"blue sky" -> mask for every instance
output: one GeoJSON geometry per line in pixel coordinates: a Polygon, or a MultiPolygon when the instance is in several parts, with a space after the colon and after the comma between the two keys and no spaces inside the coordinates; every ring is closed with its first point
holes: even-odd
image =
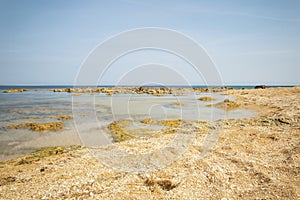
{"type": "MultiPolygon", "coordinates": [[[[20,1],[9,0],[0,2],[0,84],[72,84],[83,61],[96,46],[111,36],[127,30],[145,27],[158,27],[176,30],[191,37],[204,47],[216,65],[225,84],[293,84],[300,85],[300,0],[279,0],[199,1],[158,1],[127,0],[111,1],[58,1],[54,0],[44,1],[20,1]]],[[[113,76],[107,75],[105,83],[114,83],[113,76]]],[[[193,84],[203,83],[191,75],[190,79],[193,84]]]]}

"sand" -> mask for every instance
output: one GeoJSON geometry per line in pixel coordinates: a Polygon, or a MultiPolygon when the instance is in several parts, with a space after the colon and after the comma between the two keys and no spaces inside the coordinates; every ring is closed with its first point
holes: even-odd
{"type": "MultiPolygon", "coordinates": [[[[227,94],[235,97],[239,106],[243,108],[256,110],[258,114],[256,118],[227,120],[222,122],[223,126],[216,144],[213,149],[202,157],[205,134],[196,134],[191,143],[185,150],[182,155],[168,165],[154,171],[126,172],[121,172],[105,165],[92,155],[96,152],[83,147],[78,149],[40,157],[28,163],[20,163],[21,158],[0,164],[0,199],[121,199],[300,199],[300,87],[292,87],[290,88],[274,88],[260,89],[228,90],[227,94]]],[[[137,154],[141,159],[149,153],[164,147],[177,136],[175,132],[167,134],[162,134],[157,137],[133,139],[113,144],[111,149],[116,148],[137,154]]],[[[124,167],[128,164],[124,160],[124,167]]],[[[186,129],[178,129],[179,132],[186,129]]],[[[158,161],[163,158],[157,157],[158,161]]]]}

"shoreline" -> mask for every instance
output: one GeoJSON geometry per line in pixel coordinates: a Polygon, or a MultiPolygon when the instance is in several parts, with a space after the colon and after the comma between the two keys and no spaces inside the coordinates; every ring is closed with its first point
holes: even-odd
{"type": "MultiPolygon", "coordinates": [[[[225,198],[229,199],[246,198],[285,198],[296,199],[300,197],[299,185],[300,167],[300,86],[285,88],[248,89],[240,90],[235,89],[225,91],[226,95],[234,96],[242,108],[256,110],[258,115],[253,118],[224,120],[222,132],[215,147],[205,158],[199,159],[197,155],[201,152],[204,135],[197,135],[193,143],[181,158],[161,170],[137,174],[125,173],[115,171],[104,165],[90,154],[87,148],[82,148],[61,154],[46,157],[28,164],[14,165],[14,160],[1,164],[0,173],[1,192],[0,197],[5,198],[19,197],[28,198],[76,198],[102,198],[113,199],[116,195],[122,199],[141,198],[164,198],[168,199],[191,198],[225,198]],[[17,188],[15,191],[10,188],[17,188]]],[[[120,143],[114,143],[118,148],[137,153],[150,148],[161,148],[164,144],[172,139],[173,134],[165,134],[156,138],[128,140],[120,143]]]]}

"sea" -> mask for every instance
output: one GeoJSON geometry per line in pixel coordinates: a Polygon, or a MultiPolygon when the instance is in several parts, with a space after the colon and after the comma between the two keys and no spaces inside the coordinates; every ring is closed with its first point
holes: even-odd
{"type": "MultiPolygon", "coordinates": [[[[75,96],[70,93],[60,92],[53,92],[52,89],[59,88],[70,88],[74,87],[65,85],[61,86],[28,86],[24,85],[20,86],[8,85],[10,86],[0,86],[0,161],[3,161],[15,158],[37,150],[43,147],[73,145],[96,146],[109,144],[113,141],[107,126],[114,121],[122,119],[139,120],[151,118],[159,120],[174,119],[212,121],[235,118],[256,117],[255,111],[240,109],[229,111],[207,106],[207,105],[221,102],[225,99],[235,99],[232,97],[214,93],[190,93],[183,96],[166,95],[159,97],[148,95],[142,95],[122,94],[110,96],[103,94],[94,94],[84,93],[79,96],[75,96]],[[72,120],[65,120],[63,129],[59,131],[37,132],[25,129],[8,129],[7,127],[11,125],[15,125],[27,122],[37,122],[42,123],[59,121],[56,117],[61,115],[72,116],[72,120]],[[20,93],[3,93],[5,89],[26,88],[30,90],[20,93]],[[196,99],[204,96],[209,96],[216,99],[212,102],[202,102],[196,99]],[[186,106],[173,106],[173,103],[183,103],[186,106]]],[[[228,85],[224,87],[239,89],[247,89],[254,88],[254,86],[236,86],[228,85]]],[[[207,88],[207,86],[191,86],[194,88],[207,88]]],[[[186,86],[171,86],[174,87],[188,87],[186,86]]],[[[270,87],[282,87],[280,86],[267,86],[270,87]]],[[[156,87],[154,86],[145,86],[148,87],[156,87]]]]}

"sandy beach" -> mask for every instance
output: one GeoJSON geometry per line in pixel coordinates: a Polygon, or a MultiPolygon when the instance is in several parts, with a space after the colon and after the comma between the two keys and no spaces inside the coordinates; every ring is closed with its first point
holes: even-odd
{"type": "MultiPolygon", "coordinates": [[[[45,149],[35,154],[0,163],[0,199],[223,199],[300,199],[300,86],[296,87],[256,89],[234,89],[225,91],[226,95],[234,97],[240,108],[253,110],[257,112],[257,116],[253,118],[230,119],[222,121],[222,129],[213,148],[202,157],[201,156],[204,150],[203,143],[207,135],[204,130],[213,128],[204,124],[197,124],[193,121],[183,121],[184,126],[180,127],[173,124],[168,124],[170,128],[166,131],[149,138],[134,138],[111,144],[113,148],[117,148],[133,154],[142,159],[150,152],[157,151],[165,146],[182,132],[196,133],[191,143],[180,156],[160,169],[130,172],[123,172],[108,166],[96,156],[94,151],[85,147],[74,146],[45,149]]],[[[150,93],[161,97],[164,93],[157,92],[152,89],[150,93]]],[[[111,95],[115,93],[108,88],[105,93],[111,95]]],[[[158,161],[164,162],[162,157],[157,157],[158,161]]],[[[145,120],[145,124],[151,122],[145,120]]],[[[124,161],[124,167],[128,164],[124,161]]],[[[112,147],[101,147],[103,149],[112,147]]]]}

